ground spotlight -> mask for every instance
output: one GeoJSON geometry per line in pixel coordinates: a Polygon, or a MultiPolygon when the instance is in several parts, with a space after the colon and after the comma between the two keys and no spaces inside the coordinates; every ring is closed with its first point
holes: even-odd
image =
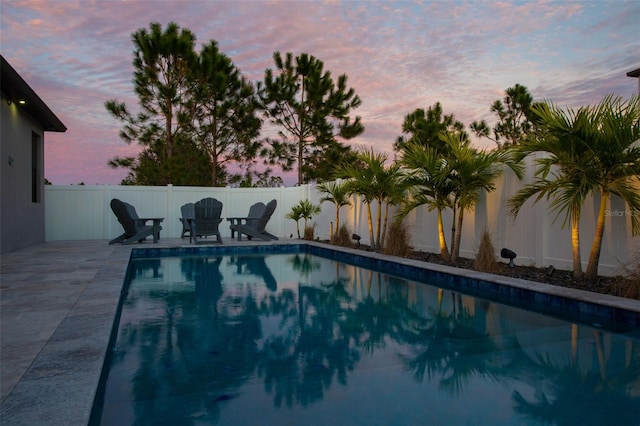
{"type": "Polygon", "coordinates": [[[510,260],[509,267],[514,267],[515,265],[513,259],[517,256],[515,252],[506,248],[502,248],[501,252],[500,254],[502,258],[508,259],[510,260]]]}

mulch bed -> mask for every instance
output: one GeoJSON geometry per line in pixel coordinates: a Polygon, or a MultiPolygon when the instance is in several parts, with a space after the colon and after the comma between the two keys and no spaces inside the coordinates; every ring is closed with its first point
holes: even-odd
{"type": "MultiPolygon", "coordinates": [[[[516,260],[516,266],[512,268],[506,263],[498,262],[497,269],[491,273],[532,281],[566,287],[640,300],[640,283],[638,278],[632,279],[619,276],[613,277],[599,277],[597,281],[592,283],[587,281],[574,279],[570,270],[559,270],[551,268],[541,268],[530,266],[518,265],[516,260]]],[[[407,257],[416,260],[467,269],[473,269],[474,259],[460,258],[453,264],[444,260],[438,254],[414,251],[407,257]]],[[[363,245],[354,248],[371,251],[370,247],[363,245]]]]}

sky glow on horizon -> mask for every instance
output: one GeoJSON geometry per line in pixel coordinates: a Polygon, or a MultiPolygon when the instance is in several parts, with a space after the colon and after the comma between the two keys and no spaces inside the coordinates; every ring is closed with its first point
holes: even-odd
{"type": "MultiPolygon", "coordinates": [[[[140,148],[127,145],[117,136],[122,124],[108,114],[103,104],[114,97],[135,111],[137,103],[132,84],[133,75],[131,34],[155,21],[164,27],[171,21],[195,33],[197,49],[212,38],[251,81],[262,80],[265,68],[274,68],[272,56],[274,51],[311,54],[324,62],[325,68],[335,77],[343,73],[363,102],[352,114],[361,116],[366,132],[348,143],[372,148],[393,158],[393,143],[400,134],[404,116],[418,108],[427,108],[439,101],[445,111],[468,126],[473,120],[495,121],[489,107],[504,96],[504,90],[518,83],[527,87],[536,101],[549,100],[566,109],[598,103],[609,92],[627,98],[637,93],[638,82],[625,74],[640,67],[640,39],[637,28],[640,21],[640,2],[634,1],[337,1],[307,1],[103,0],[3,0],[0,4],[0,39],[2,54],[69,129],[64,133],[48,132],[45,137],[45,177],[54,184],[117,184],[128,174],[126,169],[111,170],[107,163],[112,157],[134,155],[140,148]]],[[[287,185],[295,183],[294,174],[274,168],[274,175],[282,175],[287,185]]],[[[473,139],[479,148],[494,148],[493,141],[473,139]]]]}

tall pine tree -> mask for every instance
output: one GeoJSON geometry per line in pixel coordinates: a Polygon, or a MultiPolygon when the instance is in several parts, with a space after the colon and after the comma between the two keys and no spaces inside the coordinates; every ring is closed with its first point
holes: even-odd
{"type": "Polygon", "coordinates": [[[115,158],[109,162],[114,167],[124,167],[132,169],[128,180],[132,183],[154,185],[164,185],[176,182],[174,177],[206,167],[201,156],[191,150],[192,116],[193,70],[197,60],[197,55],[194,49],[195,37],[189,29],[181,29],[176,23],[169,23],[164,31],[160,23],[151,23],[149,30],[143,28],[133,33],[132,39],[134,46],[134,89],[139,101],[139,110],[137,114],[132,114],[125,104],[114,99],[107,101],[105,105],[109,113],[125,123],[119,135],[127,144],[136,141],[143,147],[138,157],[115,158]],[[176,153],[187,152],[192,158],[187,161],[176,153]]]}
{"type": "Polygon", "coordinates": [[[257,114],[259,106],[253,85],[244,78],[229,57],[220,52],[215,41],[211,41],[201,50],[197,72],[197,89],[195,98],[196,106],[194,115],[198,144],[209,157],[211,166],[211,186],[225,186],[228,182],[228,164],[234,162],[248,162],[256,157],[261,145],[258,141],[261,125],[261,121],[257,114]]]}
{"type": "Polygon", "coordinates": [[[269,164],[280,164],[284,171],[292,170],[297,163],[298,185],[310,181],[310,176],[305,174],[305,166],[318,158],[317,153],[329,149],[335,149],[335,144],[340,143],[337,138],[347,140],[359,135],[365,130],[358,115],[353,121],[350,116],[351,111],[358,107],[361,103],[353,88],[347,88],[347,75],[340,75],[335,83],[329,71],[325,71],[323,62],[313,56],[304,53],[294,58],[292,53],[287,53],[284,59],[278,51],[273,54],[276,70],[269,69],[265,71],[264,86],[259,86],[259,94],[268,119],[278,130],[278,137],[270,139],[270,147],[262,152],[269,158],[269,164]]]}

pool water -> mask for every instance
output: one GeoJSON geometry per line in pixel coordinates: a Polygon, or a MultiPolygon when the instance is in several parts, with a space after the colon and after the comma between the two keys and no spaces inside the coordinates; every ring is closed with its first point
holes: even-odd
{"type": "Polygon", "coordinates": [[[92,423],[106,425],[537,425],[640,425],[640,335],[637,330],[617,332],[578,322],[568,321],[466,294],[306,253],[288,254],[199,255],[132,259],[125,285],[121,313],[102,392],[96,402],[92,423]]]}

